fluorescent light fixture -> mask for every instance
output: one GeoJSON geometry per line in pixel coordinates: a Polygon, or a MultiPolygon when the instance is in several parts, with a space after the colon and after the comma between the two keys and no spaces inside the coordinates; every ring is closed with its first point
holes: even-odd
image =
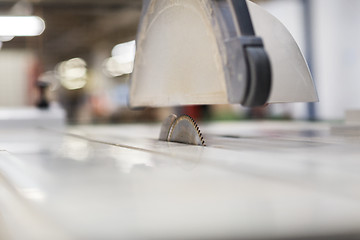
{"type": "Polygon", "coordinates": [[[40,17],[34,16],[0,16],[0,36],[37,36],[41,34],[45,29],[45,22],[40,17]]]}

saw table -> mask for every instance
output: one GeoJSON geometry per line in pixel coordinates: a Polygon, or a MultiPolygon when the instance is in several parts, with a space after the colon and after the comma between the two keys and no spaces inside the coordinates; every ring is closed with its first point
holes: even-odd
{"type": "Polygon", "coordinates": [[[229,122],[224,123],[200,124],[207,146],[193,146],[157,140],[160,125],[77,126],[54,130],[45,128],[1,129],[0,140],[0,231],[0,239],[20,240],[65,239],[79,240],[116,239],[358,239],[360,232],[360,137],[333,135],[328,124],[318,123],[262,122],[229,122]]]}

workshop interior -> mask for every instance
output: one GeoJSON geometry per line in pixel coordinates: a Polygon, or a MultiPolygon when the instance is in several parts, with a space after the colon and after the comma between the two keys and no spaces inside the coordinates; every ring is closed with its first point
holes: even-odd
{"type": "Polygon", "coordinates": [[[177,240],[213,240],[360,239],[360,37],[360,0],[101,0],[0,0],[0,240],[177,240]]]}

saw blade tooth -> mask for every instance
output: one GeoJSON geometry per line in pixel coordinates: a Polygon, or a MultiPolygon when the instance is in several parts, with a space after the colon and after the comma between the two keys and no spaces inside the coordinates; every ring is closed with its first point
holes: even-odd
{"type": "Polygon", "coordinates": [[[203,137],[201,131],[200,133],[200,129],[198,132],[200,136],[201,141],[203,146],[206,146],[205,141],[203,137]]]}

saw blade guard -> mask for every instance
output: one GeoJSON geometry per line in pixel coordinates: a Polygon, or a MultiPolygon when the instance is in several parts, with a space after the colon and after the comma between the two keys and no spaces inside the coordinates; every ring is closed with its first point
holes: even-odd
{"type": "Polygon", "coordinates": [[[289,32],[277,19],[255,4],[247,1],[247,5],[251,23],[254,29],[254,36],[250,37],[242,31],[237,20],[237,14],[231,1],[223,0],[210,1],[206,0],[183,0],[179,1],[159,0],[144,0],[142,14],[137,37],[137,50],[130,90],[130,107],[155,107],[206,104],[241,104],[245,106],[254,106],[266,103],[285,102],[310,102],[318,100],[314,84],[306,63],[300,50],[289,32]],[[244,46],[250,47],[245,50],[244,46]]]}

